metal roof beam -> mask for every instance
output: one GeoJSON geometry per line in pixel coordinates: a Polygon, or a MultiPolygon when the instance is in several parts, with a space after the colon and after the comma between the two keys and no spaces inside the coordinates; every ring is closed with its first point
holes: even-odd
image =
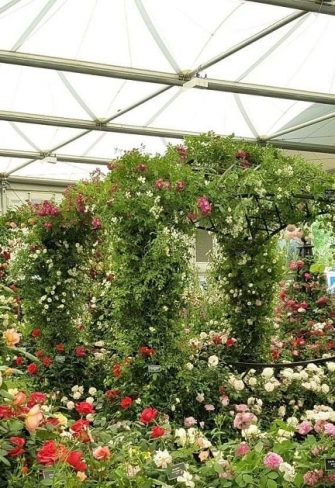
{"type": "Polygon", "coordinates": [[[77,156],[67,155],[52,153],[44,153],[32,151],[15,150],[7,149],[0,149],[0,157],[4,157],[24,159],[31,159],[42,160],[48,157],[53,157],[57,159],[57,162],[67,162],[84,164],[101,165],[106,166],[110,161],[110,159],[102,158],[98,158],[82,156],[77,156]]]}
{"type": "MultiPolygon", "coordinates": [[[[21,184],[34,185],[58,187],[65,189],[68,185],[76,183],[76,180],[66,180],[46,178],[37,178],[14,176],[9,175],[5,181],[11,184],[21,184]]],[[[9,186],[9,190],[11,189],[9,186]]]]}
{"type": "Polygon", "coordinates": [[[335,117],[335,112],[331,112],[331,113],[312,119],[297,125],[280,130],[270,135],[263,139],[269,140],[299,130],[316,124],[322,122],[326,121],[335,117]]]}
{"type": "MultiPolygon", "coordinates": [[[[29,54],[6,51],[0,51],[0,63],[15,64],[49,69],[116,78],[155,83],[172,86],[183,86],[188,77],[187,72],[185,75],[155,71],[109,65],[97,63],[29,54]]],[[[206,78],[205,87],[203,83],[197,84],[197,78],[194,78],[196,88],[268,97],[275,98],[289,99],[314,103],[335,104],[335,95],[330,93],[314,92],[303,90],[257,84],[246,83],[206,78]]]]}
{"type": "Polygon", "coordinates": [[[302,10],[306,12],[314,12],[318,13],[331,15],[335,15],[335,6],[330,4],[323,0],[318,1],[306,0],[247,0],[250,1],[270,5],[284,7],[297,10],[302,10]]]}

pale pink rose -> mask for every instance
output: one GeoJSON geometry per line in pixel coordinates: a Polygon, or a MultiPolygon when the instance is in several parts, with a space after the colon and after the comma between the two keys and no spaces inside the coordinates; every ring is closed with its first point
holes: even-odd
{"type": "Polygon", "coordinates": [[[20,342],[21,338],[21,334],[17,333],[17,331],[13,328],[9,329],[8,329],[3,332],[3,337],[7,346],[12,348],[13,347],[20,342]]]}
{"type": "Polygon", "coordinates": [[[184,426],[187,427],[185,428],[190,427],[194,425],[197,424],[197,420],[194,417],[190,416],[192,417],[188,417],[184,418],[184,426]]]}
{"type": "Polygon", "coordinates": [[[333,437],[335,437],[335,425],[331,423],[326,423],[324,426],[324,432],[330,436],[333,437]]]}
{"type": "Polygon", "coordinates": [[[302,435],[306,435],[313,430],[313,426],[312,426],[311,422],[307,421],[304,421],[299,424],[298,423],[297,429],[298,433],[302,435]]]}
{"type": "Polygon", "coordinates": [[[110,458],[111,454],[109,448],[106,446],[98,446],[93,452],[93,457],[98,460],[105,460],[110,458]]]}
{"type": "Polygon", "coordinates": [[[241,442],[240,444],[235,451],[235,455],[238,456],[243,456],[249,453],[250,449],[249,445],[245,442],[241,442]]]}
{"type": "Polygon", "coordinates": [[[249,409],[248,405],[244,404],[238,404],[240,405],[235,405],[235,411],[240,413],[247,412],[249,409]]]}
{"type": "Polygon", "coordinates": [[[43,419],[43,415],[40,409],[40,405],[36,403],[36,405],[32,407],[26,415],[25,420],[25,426],[27,430],[28,430],[30,434],[36,431],[43,419]]]}
{"type": "Polygon", "coordinates": [[[214,411],[215,409],[214,405],[210,404],[206,404],[204,408],[207,410],[205,411],[214,411]]]}
{"type": "Polygon", "coordinates": [[[324,427],[326,423],[326,421],[322,420],[318,420],[315,422],[314,429],[315,431],[319,433],[323,432],[324,431],[324,427]]]}
{"type": "Polygon", "coordinates": [[[86,476],[85,472],[81,471],[78,471],[76,475],[80,482],[81,480],[82,482],[85,481],[86,477],[87,479],[87,474],[86,476]]]}
{"type": "Polygon", "coordinates": [[[229,397],[227,395],[223,395],[219,397],[221,403],[224,407],[229,405],[229,397]]]}
{"type": "Polygon", "coordinates": [[[202,450],[199,454],[199,458],[201,462],[202,462],[208,459],[209,457],[209,451],[207,450],[203,451],[202,450]]]}
{"type": "Polygon", "coordinates": [[[234,419],[234,420],[233,424],[235,428],[244,430],[248,428],[252,423],[256,423],[257,422],[257,418],[253,413],[249,412],[246,412],[242,413],[237,413],[234,419]]]}
{"type": "Polygon", "coordinates": [[[283,463],[283,458],[279,455],[275,453],[271,452],[270,452],[265,456],[264,460],[264,464],[267,468],[275,470],[279,468],[280,464],[283,463]]]}
{"type": "Polygon", "coordinates": [[[304,479],[304,483],[308,486],[314,486],[318,484],[319,482],[323,477],[323,470],[315,470],[313,471],[309,471],[305,473],[303,479],[304,479]]]}

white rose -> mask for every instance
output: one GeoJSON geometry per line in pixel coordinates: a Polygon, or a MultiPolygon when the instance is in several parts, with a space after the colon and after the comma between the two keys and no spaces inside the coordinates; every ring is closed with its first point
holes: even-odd
{"type": "Polygon", "coordinates": [[[242,391],[245,387],[244,382],[241,380],[234,380],[233,385],[232,383],[233,388],[237,391],[242,391]]]}
{"type": "Polygon", "coordinates": [[[256,386],[257,384],[257,379],[253,377],[252,377],[248,380],[248,384],[251,386],[256,386]]]}
{"type": "Polygon", "coordinates": [[[271,392],[274,391],[275,385],[273,383],[269,382],[268,382],[264,384],[264,388],[267,392],[271,392]]]}
{"type": "Polygon", "coordinates": [[[91,406],[94,402],[96,400],[92,397],[88,397],[87,399],[86,397],[86,402],[91,404],[91,406]]]}
{"type": "Polygon", "coordinates": [[[182,428],[178,428],[180,429],[176,429],[175,433],[176,443],[181,446],[185,446],[187,438],[186,430],[182,428]]]}
{"type": "Polygon", "coordinates": [[[281,463],[279,467],[279,471],[283,473],[283,477],[285,481],[292,482],[295,480],[296,472],[295,473],[295,468],[291,465],[288,463],[285,462],[281,463]]]}
{"type": "Polygon", "coordinates": [[[94,396],[96,395],[97,391],[98,390],[94,387],[90,387],[88,391],[89,395],[94,396]]]}
{"type": "Polygon", "coordinates": [[[291,427],[296,428],[299,423],[299,420],[295,417],[289,417],[286,422],[287,422],[287,425],[291,427]]]}
{"type": "Polygon", "coordinates": [[[172,458],[168,451],[167,450],[163,450],[163,451],[159,449],[158,451],[155,451],[155,455],[154,453],[153,459],[157,467],[164,468],[165,470],[168,466],[168,465],[172,463],[172,458]]]}
{"type": "Polygon", "coordinates": [[[203,393],[198,393],[196,397],[196,399],[199,403],[203,402],[205,397],[203,393]]]}
{"type": "Polygon", "coordinates": [[[72,395],[75,400],[77,400],[81,398],[81,393],[78,391],[77,391],[72,395]]]}
{"type": "Polygon", "coordinates": [[[326,364],[329,371],[334,372],[335,370],[335,362],[327,362],[326,364]]]}
{"type": "Polygon", "coordinates": [[[213,355],[208,358],[208,366],[211,367],[215,367],[217,366],[219,362],[219,358],[215,355],[213,355]]]}
{"type": "Polygon", "coordinates": [[[69,410],[73,410],[75,406],[74,402],[70,401],[66,404],[67,409],[69,410]]]}
{"type": "Polygon", "coordinates": [[[278,416],[280,417],[284,417],[286,413],[286,407],[284,406],[280,406],[278,409],[278,416]]]}
{"type": "Polygon", "coordinates": [[[322,383],[321,388],[322,393],[326,394],[329,393],[330,389],[328,385],[327,384],[323,384],[322,383]]]}
{"type": "Polygon", "coordinates": [[[191,370],[194,368],[193,364],[189,362],[186,364],[186,369],[191,370]]]}
{"type": "Polygon", "coordinates": [[[272,377],[274,373],[274,369],[272,368],[266,368],[262,371],[261,376],[267,379],[271,378],[272,377]]]}

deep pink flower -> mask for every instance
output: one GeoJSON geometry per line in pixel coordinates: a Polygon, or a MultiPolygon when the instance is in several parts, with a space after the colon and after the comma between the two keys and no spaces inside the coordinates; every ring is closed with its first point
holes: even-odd
{"type": "Polygon", "coordinates": [[[99,230],[101,228],[102,224],[101,220],[99,218],[95,217],[92,219],[91,226],[93,230],[99,230]]]}
{"type": "Polygon", "coordinates": [[[187,149],[182,145],[178,145],[177,144],[176,149],[181,159],[183,159],[183,160],[187,158],[187,149]]]}
{"type": "Polygon", "coordinates": [[[249,453],[250,452],[250,448],[248,444],[245,442],[241,442],[240,444],[235,451],[235,455],[238,456],[243,456],[249,453]]]}
{"type": "Polygon", "coordinates": [[[264,465],[269,469],[274,469],[272,470],[278,469],[281,463],[283,463],[283,458],[279,455],[275,453],[271,452],[270,452],[265,456],[264,461],[264,465]]]}
{"type": "Polygon", "coordinates": [[[185,189],[185,182],[181,180],[176,182],[175,188],[177,192],[182,191],[185,189]]]}
{"type": "Polygon", "coordinates": [[[329,423],[329,422],[324,425],[324,432],[330,436],[333,437],[335,437],[335,425],[333,423],[329,423]]]}
{"type": "Polygon", "coordinates": [[[201,196],[203,197],[199,197],[197,201],[197,206],[199,209],[202,215],[206,216],[211,214],[212,208],[212,204],[211,204],[206,196],[201,196]]]}
{"type": "Polygon", "coordinates": [[[146,172],[148,169],[147,165],[143,164],[145,163],[140,163],[142,164],[137,165],[136,170],[139,172],[146,172]]]}

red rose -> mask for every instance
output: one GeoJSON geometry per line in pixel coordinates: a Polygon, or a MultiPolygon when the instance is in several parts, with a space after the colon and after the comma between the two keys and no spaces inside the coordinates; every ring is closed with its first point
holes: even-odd
{"type": "Polygon", "coordinates": [[[153,438],[157,438],[161,437],[166,433],[165,429],[157,425],[157,426],[152,427],[150,435],[153,438]]]}
{"type": "Polygon", "coordinates": [[[149,357],[155,354],[155,349],[147,346],[141,346],[139,350],[140,354],[142,354],[144,356],[149,357]]]}
{"type": "Polygon", "coordinates": [[[328,302],[328,298],[327,296],[323,296],[321,297],[316,301],[316,305],[320,307],[325,306],[328,302]]]}
{"type": "Polygon", "coordinates": [[[47,465],[51,465],[55,464],[58,460],[59,458],[56,446],[54,440],[50,440],[46,442],[42,445],[42,446],[38,451],[36,456],[39,463],[42,464],[47,465]]]}
{"type": "Polygon", "coordinates": [[[30,395],[30,396],[27,404],[29,408],[33,407],[34,405],[39,404],[41,405],[44,404],[47,398],[47,395],[43,393],[39,392],[35,392],[30,395]]]}
{"type": "Polygon", "coordinates": [[[140,421],[145,424],[148,424],[152,422],[157,416],[158,412],[155,408],[151,407],[146,407],[142,412],[140,416],[140,421]]]}
{"type": "Polygon", "coordinates": [[[60,344],[56,344],[55,347],[56,351],[59,352],[64,352],[65,350],[65,345],[62,343],[58,343],[60,344]]]}
{"type": "Polygon", "coordinates": [[[68,454],[68,455],[66,459],[67,463],[71,465],[75,470],[80,471],[84,471],[87,469],[87,465],[82,459],[82,452],[80,451],[73,451],[68,454]]]}
{"type": "Polygon", "coordinates": [[[185,189],[185,185],[186,186],[184,181],[180,180],[181,181],[177,181],[175,186],[175,190],[178,192],[183,191],[185,189]]]}
{"type": "Polygon", "coordinates": [[[212,338],[213,343],[217,345],[222,344],[222,339],[220,335],[214,335],[212,338]]]}
{"type": "Polygon", "coordinates": [[[116,363],[113,367],[112,369],[112,373],[114,377],[119,378],[121,375],[121,365],[120,363],[116,363]]]}
{"type": "Polygon", "coordinates": [[[23,447],[24,446],[26,441],[24,438],[18,437],[10,437],[10,441],[15,447],[11,449],[8,451],[8,455],[11,457],[16,457],[21,455],[25,453],[25,449],[24,451],[23,447]]]}
{"type": "Polygon", "coordinates": [[[81,402],[76,405],[76,409],[79,414],[82,415],[92,414],[96,412],[95,411],[91,403],[87,402],[83,401],[85,402],[81,402]]]}
{"type": "Polygon", "coordinates": [[[88,428],[90,424],[89,420],[84,419],[80,419],[72,424],[71,428],[70,428],[73,433],[74,437],[75,437],[81,442],[86,443],[91,441],[92,440],[88,432],[88,428]]]}
{"type": "Polygon", "coordinates": [[[34,328],[31,333],[32,337],[39,337],[41,333],[41,329],[39,328],[34,328]]]}
{"type": "Polygon", "coordinates": [[[60,425],[60,421],[56,418],[54,417],[50,417],[44,420],[43,425],[49,425],[54,427],[58,427],[60,425]]]}
{"type": "Polygon", "coordinates": [[[236,339],[234,338],[228,338],[226,342],[226,345],[229,347],[233,346],[236,342],[236,339]]]}
{"type": "Polygon", "coordinates": [[[43,351],[39,350],[35,352],[35,356],[40,359],[44,356],[45,353],[43,351]]]}
{"type": "Polygon", "coordinates": [[[115,400],[116,397],[120,395],[121,391],[118,389],[110,389],[112,390],[107,390],[105,393],[105,397],[110,400],[115,400]]]}
{"type": "Polygon", "coordinates": [[[10,259],[11,256],[9,251],[3,251],[2,254],[2,256],[6,261],[10,259]]]}
{"type": "Polygon", "coordinates": [[[275,350],[271,352],[272,359],[274,360],[278,360],[280,356],[280,352],[277,350],[275,350]]]}
{"type": "Polygon", "coordinates": [[[79,357],[85,357],[87,353],[86,348],[83,346],[77,346],[74,351],[76,356],[79,357]]]}
{"type": "Polygon", "coordinates": [[[50,367],[51,363],[52,365],[52,360],[51,358],[46,356],[47,357],[44,357],[42,361],[43,365],[47,368],[50,367]]]}
{"type": "Polygon", "coordinates": [[[14,412],[12,408],[6,405],[0,405],[0,418],[6,419],[5,420],[10,418],[14,416],[14,412]]]}
{"type": "Polygon", "coordinates": [[[34,363],[30,363],[27,367],[27,370],[28,374],[32,375],[36,374],[38,370],[38,366],[34,363]]]}
{"type": "Polygon", "coordinates": [[[130,397],[125,397],[121,399],[120,404],[121,408],[126,409],[128,409],[131,405],[133,403],[133,399],[130,397]]]}
{"type": "Polygon", "coordinates": [[[23,363],[23,357],[19,356],[17,356],[15,360],[15,362],[17,366],[21,366],[23,363]]]}
{"type": "Polygon", "coordinates": [[[147,165],[146,165],[142,163],[140,164],[136,167],[136,170],[139,172],[146,172],[148,168],[147,165]]]}

